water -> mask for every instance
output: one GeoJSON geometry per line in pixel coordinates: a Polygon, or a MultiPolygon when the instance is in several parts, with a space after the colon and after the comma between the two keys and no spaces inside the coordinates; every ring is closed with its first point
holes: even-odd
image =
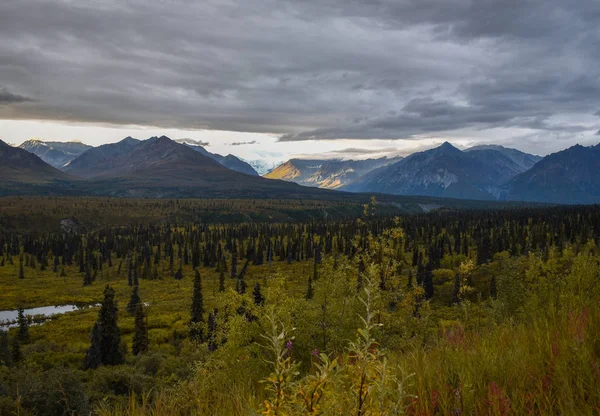
{"type": "MultiPolygon", "coordinates": [[[[30,322],[32,321],[36,324],[40,324],[52,316],[63,314],[91,307],[95,307],[100,305],[88,305],[82,306],[69,304],[71,305],[64,305],[48,306],[28,309],[24,309],[24,314],[29,318],[30,322]]],[[[5,330],[19,325],[16,322],[18,315],[18,310],[6,310],[4,311],[0,311],[0,330],[5,330]]]]}

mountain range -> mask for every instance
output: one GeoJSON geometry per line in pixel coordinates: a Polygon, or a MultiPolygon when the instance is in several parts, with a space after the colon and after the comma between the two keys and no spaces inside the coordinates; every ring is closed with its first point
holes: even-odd
{"type": "Polygon", "coordinates": [[[356,160],[316,160],[292,159],[278,166],[264,176],[271,179],[279,179],[294,182],[304,186],[309,186],[330,189],[337,189],[349,184],[358,179],[363,175],[373,170],[396,162],[402,159],[401,157],[389,159],[385,157],[376,159],[356,160]]]}
{"type": "Polygon", "coordinates": [[[35,139],[30,139],[21,144],[19,147],[38,156],[44,161],[54,167],[60,169],[86,151],[93,147],[76,141],[68,142],[46,142],[35,139]]]}
{"type": "Polygon", "coordinates": [[[202,146],[195,144],[190,143],[184,139],[174,140],[178,143],[181,143],[202,154],[209,157],[218,162],[222,165],[232,170],[254,176],[259,176],[258,172],[248,163],[233,155],[229,154],[225,156],[218,154],[209,152],[202,146]]]}
{"type": "Polygon", "coordinates": [[[351,193],[359,193],[356,198],[369,194],[379,194],[385,201],[394,201],[384,195],[414,195],[422,198],[455,198],[486,201],[528,201],[550,203],[600,203],[600,145],[586,147],[578,145],[543,158],[500,146],[487,145],[461,150],[446,142],[439,147],[410,155],[405,158],[353,160],[313,160],[291,159],[262,177],[246,162],[232,155],[223,156],[211,153],[195,143],[179,143],[161,135],[143,141],[128,137],[119,142],[91,148],[81,144],[46,143],[30,140],[17,148],[0,141],[0,194],[54,194],[159,197],[197,197],[316,198],[346,200],[354,198],[351,193]],[[41,159],[38,154],[57,165],[81,152],[58,169],[41,159]]]}

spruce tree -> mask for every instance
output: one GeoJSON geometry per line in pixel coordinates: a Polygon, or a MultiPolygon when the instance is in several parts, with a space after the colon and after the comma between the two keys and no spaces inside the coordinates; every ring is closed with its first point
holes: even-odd
{"type": "Polygon", "coordinates": [[[0,365],[10,366],[12,361],[11,356],[10,344],[9,340],[8,331],[0,330],[0,365]]]}
{"type": "Polygon", "coordinates": [[[456,304],[460,302],[460,277],[458,273],[455,276],[454,283],[452,299],[452,304],[456,304]]]}
{"type": "Polygon", "coordinates": [[[17,337],[20,343],[23,344],[29,342],[29,323],[27,317],[26,317],[22,308],[18,308],[18,319],[17,317],[18,328],[17,337]]]}
{"type": "Polygon", "coordinates": [[[190,340],[191,339],[197,342],[203,342],[203,328],[202,324],[204,321],[203,315],[204,311],[201,277],[197,268],[195,274],[192,298],[191,315],[189,329],[190,340]]]}
{"type": "Polygon", "coordinates": [[[124,363],[124,353],[121,347],[120,331],[118,325],[118,309],[117,304],[114,298],[115,292],[108,284],[104,291],[104,298],[99,312],[97,324],[92,332],[91,346],[86,357],[85,368],[96,368],[98,363],[104,365],[116,365],[124,363]],[[99,360],[92,359],[95,355],[99,355],[99,360]]]}
{"type": "Polygon", "coordinates": [[[131,295],[130,300],[126,308],[127,312],[132,316],[136,313],[137,305],[141,304],[141,299],[139,295],[139,286],[134,286],[131,295]]]}
{"type": "Polygon", "coordinates": [[[219,292],[224,292],[225,290],[225,272],[223,268],[221,268],[219,276],[219,292]]]}
{"type": "Polygon", "coordinates": [[[24,275],[23,261],[22,256],[19,259],[19,276],[18,274],[19,279],[24,279],[25,276],[24,275]]]}
{"type": "Polygon", "coordinates": [[[314,294],[313,285],[313,279],[310,277],[309,276],[307,291],[305,295],[305,299],[309,300],[313,298],[314,294]]]}
{"type": "Polygon", "coordinates": [[[495,299],[497,296],[497,282],[495,274],[494,276],[493,274],[490,283],[490,296],[495,299]]]}
{"type": "Polygon", "coordinates": [[[143,354],[147,352],[149,347],[148,330],[146,322],[142,304],[138,303],[135,310],[135,322],[134,335],[132,347],[132,351],[133,355],[143,354]]]}
{"type": "Polygon", "coordinates": [[[426,268],[424,275],[423,285],[425,297],[427,299],[429,299],[434,295],[433,272],[431,263],[429,263],[426,268]]]}
{"type": "Polygon", "coordinates": [[[98,367],[102,364],[101,341],[101,333],[99,325],[97,321],[94,325],[92,332],[90,336],[91,345],[86,354],[84,365],[84,369],[94,369],[98,367]]]}
{"type": "Polygon", "coordinates": [[[18,337],[13,337],[11,348],[11,359],[13,364],[20,362],[23,358],[18,337]]]}
{"type": "Polygon", "coordinates": [[[235,242],[234,243],[232,250],[231,269],[231,278],[236,278],[237,276],[237,250],[235,242]]]}
{"type": "Polygon", "coordinates": [[[197,268],[195,272],[191,312],[191,322],[197,323],[204,321],[203,316],[204,310],[202,288],[201,277],[197,268]]]}
{"type": "Polygon", "coordinates": [[[216,321],[217,309],[214,309],[214,311],[210,312],[208,316],[208,320],[207,324],[208,328],[207,335],[208,350],[211,352],[215,352],[218,346],[216,339],[217,322],[216,321]]]}
{"type": "Polygon", "coordinates": [[[264,305],[264,297],[262,296],[260,283],[257,282],[253,290],[253,296],[255,305],[260,306],[264,305]]]}

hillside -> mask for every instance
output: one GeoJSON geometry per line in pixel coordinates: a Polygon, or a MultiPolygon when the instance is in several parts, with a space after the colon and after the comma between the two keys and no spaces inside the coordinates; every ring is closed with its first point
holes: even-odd
{"type": "Polygon", "coordinates": [[[196,144],[192,144],[187,142],[184,138],[183,140],[176,140],[177,143],[183,144],[205,156],[207,156],[218,162],[229,169],[242,173],[249,175],[256,176],[260,176],[257,172],[250,164],[231,154],[225,156],[207,151],[204,147],[196,144]]]}
{"type": "Polygon", "coordinates": [[[529,163],[529,159],[519,156],[520,152],[505,148],[483,147],[462,151],[446,142],[439,147],[410,155],[404,159],[391,165],[383,167],[368,173],[342,189],[354,192],[378,192],[399,195],[424,195],[440,197],[491,200],[503,199],[505,191],[504,185],[515,176],[523,172],[529,163]]]}
{"type": "Polygon", "coordinates": [[[22,143],[19,147],[36,155],[44,161],[54,167],[60,169],[86,151],[93,147],[79,142],[47,142],[35,139],[31,139],[22,143]]]}
{"type": "Polygon", "coordinates": [[[41,158],[23,149],[17,147],[13,147],[0,140],[0,177],[5,185],[10,183],[15,186],[22,185],[27,185],[48,184],[57,181],[66,181],[72,179],[67,175],[43,161],[41,158]]]}
{"type": "Polygon", "coordinates": [[[400,157],[389,159],[384,157],[376,159],[356,160],[318,160],[292,159],[280,165],[265,175],[266,178],[277,179],[294,182],[304,186],[309,186],[330,189],[337,189],[356,180],[361,176],[375,169],[394,163],[401,159],[400,157]]]}
{"type": "Polygon", "coordinates": [[[577,145],[568,149],[547,156],[529,170],[517,176],[510,182],[507,198],[512,200],[535,201],[554,203],[587,204],[600,202],[600,146],[586,147],[577,145]]]}

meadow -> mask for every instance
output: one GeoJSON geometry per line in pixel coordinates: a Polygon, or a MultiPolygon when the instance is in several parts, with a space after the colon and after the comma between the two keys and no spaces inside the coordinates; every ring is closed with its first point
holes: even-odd
{"type": "MultiPolygon", "coordinates": [[[[7,226],[0,235],[3,251],[0,261],[0,310],[69,304],[93,305],[105,302],[106,287],[114,288],[121,362],[85,368],[93,344],[92,330],[102,315],[99,306],[57,316],[39,325],[22,324],[0,337],[0,414],[196,415],[213,414],[321,415],[552,414],[594,415],[600,413],[600,210],[596,207],[550,207],[497,210],[458,210],[391,218],[373,201],[351,219],[286,219],[277,223],[241,220],[212,222],[147,214],[131,224],[118,216],[111,225],[109,215],[78,215],[85,233],[67,233],[19,221],[31,213],[3,211],[7,226]],[[127,310],[135,289],[139,294],[145,325],[127,310]],[[147,350],[133,354],[140,331],[147,333],[147,350]]],[[[135,202],[130,212],[143,213],[148,206],[135,202]]],[[[121,206],[132,201],[106,200],[107,205],[121,206]]],[[[47,202],[41,202],[31,209],[46,212],[47,202]]],[[[73,216],[51,210],[53,218],[73,216]]]]}

